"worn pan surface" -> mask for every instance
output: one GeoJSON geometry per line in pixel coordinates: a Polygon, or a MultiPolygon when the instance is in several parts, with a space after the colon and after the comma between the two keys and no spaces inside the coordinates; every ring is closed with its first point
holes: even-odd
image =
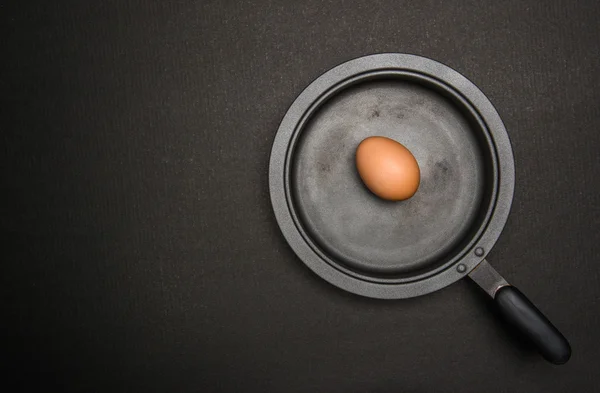
{"type": "Polygon", "coordinates": [[[442,288],[468,275],[499,303],[503,315],[533,341],[547,359],[555,363],[564,363],[569,358],[570,348],[563,336],[523,295],[510,285],[484,260],[498,238],[508,217],[514,189],[514,162],[508,134],[495,108],[480,90],[461,74],[438,62],[418,56],[402,54],[379,54],[352,60],[325,73],[305,89],[291,106],[281,123],[272,148],[269,179],[271,200],[277,221],[285,238],[302,261],[319,276],[342,289],[368,297],[394,299],[423,295],[442,288]],[[355,151],[360,141],[369,136],[386,136],[403,144],[413,153],[421,168],[421,184],[416,194],[406,202],[389,202],[377,198],[363,186],[354,166],[355,151]]]}

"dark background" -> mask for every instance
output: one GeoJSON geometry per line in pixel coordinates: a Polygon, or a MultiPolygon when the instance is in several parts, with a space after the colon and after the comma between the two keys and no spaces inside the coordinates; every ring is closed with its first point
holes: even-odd
{"type": "Polygon", "coordinates": [[[18,391],[177,392],[593,392],[599,390],[600,315],[599,263],[600,241],[600,4],[595,1],[508,2],[400,1],[238,1],[120,1],[104,2],[70,1],[39,3],[0,4],[1,253],[2,361],[18,391]],[[434,294],[406,301],[379,301],[348,294],[322,281],[297,259],[279,232],[270,207],[267,179],[269,152],[278,124],[295,97],[317,76],[343,61],[378,52],[406,52],[430,57],[453,67],[476,83],[497,107],[512,139],[516,162],[516,191],[511,217],[489,260],[528,295],[572,341],[573,357],[566,366],[553,367],[504,330],[480,290],[466,279],[434,294]]]}

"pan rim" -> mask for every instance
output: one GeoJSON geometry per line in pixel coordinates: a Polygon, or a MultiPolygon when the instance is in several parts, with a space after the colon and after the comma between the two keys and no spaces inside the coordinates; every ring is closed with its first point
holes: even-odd
{"type": "Polygon", "coordinates": [[[426,294],[445,287],[465,276],[483,260],[498,238],[507,220],[514,191],[514,160],[508,134],[494,106],[478,88],[464,76],[442,63],[420,56],[405,54],[386,53],[361,57],[342,64],[326,72],[310,84],[295,100],[282,120],[274,140],[269,165],[269,184],[271,201],[277,222],[285,238],[298,257],[315,273],[335,286],[355,294],[376,298],[407,298],[426,294]],[[404,72],[441,82],[463,98],[481,119],[488,133],[496,155],[497,175],[495,201],[490,209],[488,219],[482,224],[477,236],[459,253],[460,257],[455,258],[437,271],[426,276],[400,282],[380,281],[354,275],[330,263],[327,255],[313,245],[299,224],[289,190],[290,154],[299,134],[299,127],[309,114],[313,112],[319,104],[336,94],[335,88],[344,89],[343,85],[354,78],[355,80],[386,72],[404,72]]]}

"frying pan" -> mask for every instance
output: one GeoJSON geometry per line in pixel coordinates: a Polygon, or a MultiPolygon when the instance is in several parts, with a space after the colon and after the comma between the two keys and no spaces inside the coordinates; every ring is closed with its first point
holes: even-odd
{"type": "Polygon", "coordinates": [[[363,296],[384,299],[398,299],[419,296],[441,289],[466,276],[475,281],[494,301],[503,317],[530,341],[547,360],[555,364],[564,364],[570,357],[571,349],[566,339],[538,309],[516,288],[508,283],[485,259],[505,225],[513,197],[515,174],[512,150],[506,129],[493,105],[473,83],[449,67],[427,58],[404,54],[378,54],[352,60],[333,68],[314,81],[298,96],[285,115],[277,132],[271,152],[269,174],[270,196],[276,219],[285,238],[300,259],[319,276],[339,288],[363,296]],[[355,148],[364,138],[377,135],[388,137],[405,145],[417,159],[421,172],[421,184],[416,194],[409,200],[400,202],[385,201],[371,194],[361,182],[354,165],[355,148]]]}

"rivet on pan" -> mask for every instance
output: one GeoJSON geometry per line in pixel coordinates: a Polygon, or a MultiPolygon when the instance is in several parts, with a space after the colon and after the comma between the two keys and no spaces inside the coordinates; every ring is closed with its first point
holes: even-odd
{"type": "Polygon", "coordinates": [[[476,256],[480,257],[484,255],[484,249],[481,247],[477,247],[474,252],[476,256]]]}
{"type": "Polygon", "coordinates": [[[466,266],[463,264],[459,264],[457,267],[457,271],[460,273],[464,273],[466,270],[466,266]]]}

